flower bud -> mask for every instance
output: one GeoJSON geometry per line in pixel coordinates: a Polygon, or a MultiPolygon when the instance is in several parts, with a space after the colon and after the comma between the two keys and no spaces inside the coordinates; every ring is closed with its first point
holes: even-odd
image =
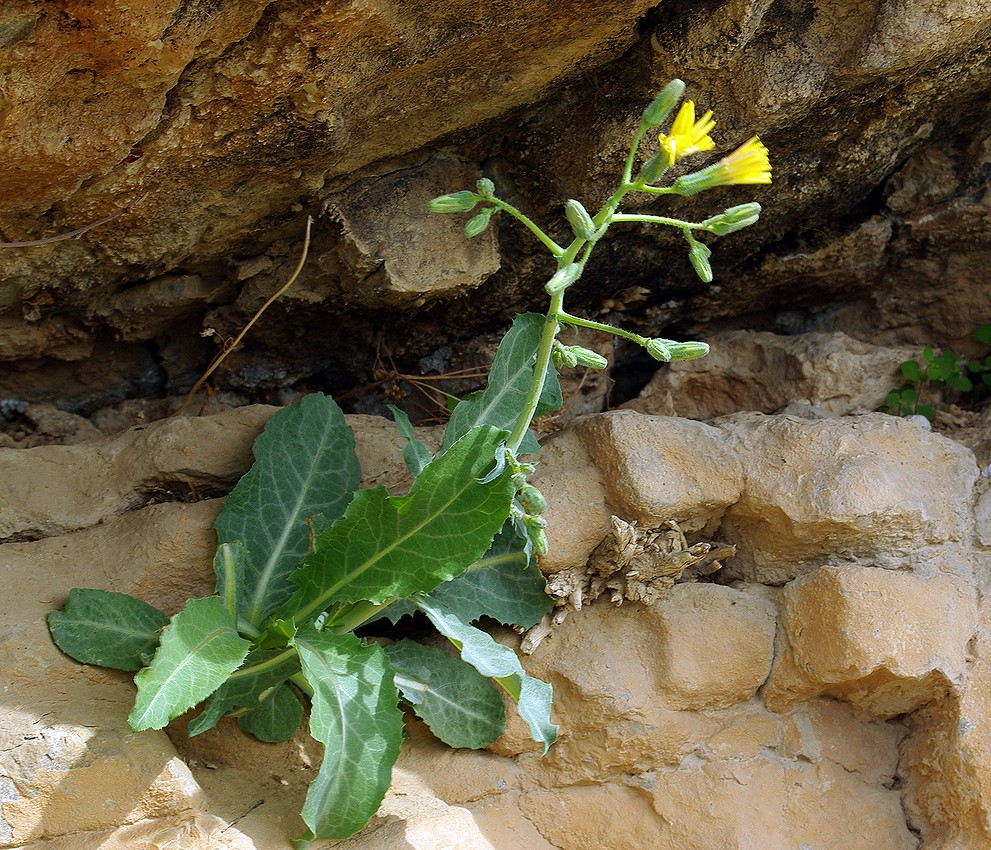
{"type": "Polygon", "coordinates": [[[429,207],[432,212],[445,213],[466,212],[471,210],[476,206],[480,199],[475,193],[468,191],[462,191],[436,197],[429,202],[429,207]]]}
{"type": "Polygon", "coordinates": [[[668,168],[668,159],[666,155],[658,154],[644,163],[638,176],[638,181],[646,185],[655,184],[668,168]]]}
{"type": "Polygon", "coordinates": [[[668,83],[658,95],[644,111],[641,120],[641,126],[648,128],[658,127],[663,123],[667,116],[683,95],[685,85],[680,79],[674,79],[668,83]]]}
{"type": "Polygon", "coordinates": [[[495,188],[494,182],[487,178],[482,178],[477,181],[476,186],[477,191],[480,196],[485,199],[490,199],[494,198],[495,188]]]}
{"type": "Polygon", "coordinates": [[[709,352],[710,348],[708,344],[699,341],[677,342],[668,341],[668,348],[672,355],[671,360],[688,360],[697,359],[706,356],[709,352]]]}
{"type": "Polygon", "coordinates": [[[645,341],[643,345],[652,358],[662,362],[670,362],[672,359],[672,353],[669,344],[671,341],[658,338],[652,338],[645,341]]]}
{"type": "Polygon", "coordinates": [[[546,501],[542,493],[532,484],[527,483],[519,490],[519,498],[528,514],[533,515],[542,513],[546,508],[546,501]]]}
{"type": "Polygon", "coordinates": [[[591,217],[579,201],[571,199],[565,204],[565,212],[575,237],[581,238],[592,242],[595,238],[595,225],[591,217]]]}
{"type": "Polygon", "coordinates": [[[704,283],[710,283],[713,278],[713,273],[708,259],[711,255],[711,251],[707,246],[700,242],[690,239],[689,256],[690,261],[698,276],[704,283]]]}
{"type": "Polygon", "coordinates": [[[569,350],[576,360],[576,364],[587,368],[598,369],[605,369],[608,365],[608,360],[600,354],[580,346],[570,346],[569,350]]]}
{"type": "Polygon", "coordinates": [[[569,263],[557,271],[547,283],[545,286],[545,290],[548,294],[552,295],[561,290],[566,288],[575,282],[580,276],[583,270],[582,265],[577,263],[569,263]]]}
{"type": "Polygon", "coordinates": [[[473,238],[483,232],[487,227],[493,215],[496,211],[496,208],[490,207],[473,216],[465,225],[464,230],[465,235],[469,238],[473,238]]]}
{"type": "Polygon", "coordinates": [[[738,231],[755,223],[759,218],[761,207],[760,203],[752,202],[729,208],[722,213],[705,220],[702,224],[708,231],[718,236],[723,236],[738,231]]]}
{"type": "Polygon", "coordinates": [[[552,350],[552,358],[555,366],[559,368],[566,367],[575,367],[578,361],[576,355],[572,352],[570,347],[566,347],[557,340],[555,340],[552,350]]]}

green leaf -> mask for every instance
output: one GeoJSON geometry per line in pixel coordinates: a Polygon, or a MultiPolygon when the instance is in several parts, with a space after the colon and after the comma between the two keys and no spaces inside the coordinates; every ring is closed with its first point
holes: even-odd
{"type": "Polygon", "coordinates": [[[483,555],[508,516],[514,489],[508,470],[487,485],[478,482],[493,466],[497,447],[505,440],[505,433],[485,425],[470,432],[420,473],[406,497],[389,497],[382,487],[359,492],[342,518],[315,539],[315,549],[304,561],[304,566],[291,576],[299,589],[283,607],[280,617],[305,624],[333,604],[367,601],[377,604],[429,590],[459,574],[483,555]]]}
{"type": "Polygon", "coordinates": [[[138,690],[135,704],[127,719],[134,731],[163,728],[167,723],[213,693],[241,664],[251,648],[250,642],[241,638],[221,598],[216,595],[207,598],[189,600],[185,609],[174,616],[162,634],[160,645],[150,666],[137,673],[134,680],[138,690]]]}
{"type": "Polygon", "coordinates": [[[70,591],[62,611],[53,611],[48,616],[48,623],[54,642],[65,654],[82,663],[124,670],[137,670],[149,662],[159,642],[159,630],[169,622],[169,618],[159,610],[127,594],[101,590],[75,588],[70,591]]]}
{"type": "Polygon", "coordinates": [[[982,324],[977,327],[974,332],[974,335],[977,340],[986,345],[991,345],[991,324],[982,324]]]}
{"type": "Polygon", "coordinates": [[[914,382],[921,382],[923,379],[922,369],[919,363],[913,360],[900,363],[900,369],[905,378],[914,382]]]}
{"type": "Polygon", "coordinates": [[[290,649],[256,649],[251,651],[242,664],[217,690],[208,697],[200,714],[189,723],[188,735],[192,737],[213,728],[222,717],[237,709],[253,709],[258,707],[262,695],[300,671],[300,662],[297,653],[290,649]]]}
{"type": "Polygon", "coordinates": [[[459,658],[451,656],[439,649],[423,646],[409,639],[384,647],[395,674],[394,680],[403,698],[425,722],[437,738],[452,747],[478,749],[497,739],[505,730],[505,705],[489,680],[459,658]]]}
{"type": "Polygon", "coordinates": [[[290,596],[293,588],[287,580],[307,551],[309,536],[307,518],[322,514],[328,523],[341,517],[361,476],[352,433],[335,401],[319,393],[305,396],[299,404],[279,411],[269,421],[254,445],[256,462],[227,498],[216,524],[219,544],[243,542],[248,555],[232,575],[225,570],[218,572],[217,592],[226,598],[234,597],[237,614],[255,627],[290,596]]]}
{"type": "MultiPolygon", "coordinates": [[[[487,385],[483,391],[461,401],[456,407],[446,428],[442,451],[446,451],[462,436],[475,426],[486,424],[508,431],[512,430],[521,411],[531,382],[537,352],[546,317],[539,314],[528,313],[517,316],[510,330],[500,343],[491,367],[487,385]]],[[[551,363],[546,374],[540,398],[540,413],[558,409],[563,403],[556,370],[551,363]]]]}
{"type": "Polygon", "coordinates": [[[911,406],[915,404],[918,398],[918,394],[916,390],[912,388],[904,388],[901,392],[901,403],[907,406],[911,406]]]}
{"type": "Polygon", "coordinates": [[[526,541],[518,535],[511,523],[507,523],[486,554],[463,574],[440,585],[428,595],[430,602],[457,616],[463,622],[470,623],[486,615],[506,625],[534,626],[553,606],[553,601],[545,592],[545,580],[526,552],[526,541]]]}
{"type": "Polygon", "coordinates": [[[400,435],[407,439],[407,443],[404,447],[403,452],[404,460],[411,475],[416,478],[433,458],[431,452],[422,442],[415,438],[414,428],[406,412],[393,405],[387,405],[392,413],[400,435]]]}
{"type": "Polygon", "coordinates": [[[310,785],[302,813],[310,831],[293,843],[302,846],[317,838],[346,838],[361,829],[376,812],[390,783],[392,767],[399,753],[403,726],[391,668],[381,647],[364,644],[352,634],[335,635],[309,628],[298,632],[293,641],[299,653],[304,675],[313,689],[310,730],[313,737],[324,744],[324,758],[317,777],[310,785]]]}
{"type": "Polygon", "coordinates": [[[242,730],[265,742],[275,743],[290,740],[303,718],[304,708],[300,701],[288,685],[280,684],[267,694],[256,709],[238,719],[238,726],[242,730]]]}
{"type": "Polygon", "coordinates": [[[533,739],[543,744],[545,753],[557,737],[558,727],[550,722],[551,698],[551,685],[527,676],[515,652],[508,647],[498,643],[487,633],[462,622],[455,616],[433,605],[426,598],[418,597],[415,601],[439,631],[461,650],[461,658],[484,676],[494,678],[518,703],[519,714],[527,722],[533,739]]]}

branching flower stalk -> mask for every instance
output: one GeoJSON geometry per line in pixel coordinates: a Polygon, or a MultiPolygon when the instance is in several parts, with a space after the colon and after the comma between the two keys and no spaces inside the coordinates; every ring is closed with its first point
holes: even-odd
{"type": "Polygon", "coordinates": [[[574,365],[580,357],[586,365],[605,366],[596,362],[597,355],[575,346],[563,347],[555,340],[563,325],[588,328],[609,333],[640,345],[654,358],[663,362],[698,358],[709,352],[707,344],[645,337],[619,328],[573,315],[564,309],[565,292],[581,278],[592,250],[614,223],[656,224],[680,229],[689,245],[689,259],[701,280],[711,283],[710,248],[694,237],[699,232],[722,237],[757,222],[762,207],[754,202],[737,205],[698,223],[659,215],[620,213],[621,201],[630,193],[690,196],[714,187],[738,184],[770,184],[771,169],[766,148],[755,135],[730,154],[702,170],[676,178],[668,187],[655,185],[669,168],[684,158],[713,149],[715,144],[710,135],[715,126],[711,110],[696,121],[694,101],[686,101],[680,108],[669,134],[659,133],[659,153],[646,161],[635,178],[633,172],[642,140],[648,132],[661,126],[684,92],[684,82],[674,79],[644,111],[630,147],[619,185],[594,216],[590,216],[579,201],[568,200],[565,210],[574,238],[566,248],[557,244],[540,226],[513,205],[496,197],[494,184],[488,179],[479,180],[475,192],[463,191],[435,198],[430,204],[434,212],[468,212],[480,204],[487,205],[467,222],[464,233],[471,238],[484,230],[497,212],[505,212],[523,224],[554,256],[558,268],[545,286],[550,300],[536,356],[532,381],[506,447],[517,453],[537,412],[547,370],[555,357],[562,362],[555,365],[574,365]]]}

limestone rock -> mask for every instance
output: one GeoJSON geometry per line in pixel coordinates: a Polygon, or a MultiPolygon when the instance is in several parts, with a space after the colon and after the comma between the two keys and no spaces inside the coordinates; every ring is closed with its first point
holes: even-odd
{"type": "Polygon", "coordinates": [[[715,528],[728,506],[739,500],[742,486],[742,469],[723,432],[698,422],[642,415],[629,411],[615,411],[581,420],[574,428],[599,470],[606,487],[608,503],[616,514],[628,519],[635,519],[646,527],[657,527],[670,519],[676,521],[686,533],[715,528]]]}
{"type": "Polygon", "coordinates": [[[456,188],[473,187],[482,174],[448,157],[433,159],[414,169],[394,173],[354,186],[347,195],[334,201],[329,211],[343,226],[343,242],[340,252],[347,271],[343,285],[347,295],[375,307],[408,304],[411,299],[418,305],[442,295],[457,295],[477,286],[498,270],[500,265],[493,228],[489,228],[470,241],[451,227],[447,215],[424,216],[430,199],[456,188]]]}
{"type": "Polygon", "coordinates": [[[584,444],[571,429],[555,435],[543,443],[538,466],[532,481],[545,496],[547,507],[543,515],[547,522],[548,553],[540,558],[540,569],[546,573],[555,573],[565,568],[584,565],[590,554],[610,530],[610,513],[606,503],[606,490],[602,475],[590,456],[584,444]]]}
{"type": "Polygon", "coordinates": [[[824,567],[809,576],[795,580],[785,588],[782,598],[779,644],[774,668],[762,694],[767,706],[784,712],[810,699],[824,694],[846,701],[870,715],[885,718],[910,712],[943,697],[966,679],[971,643],[978,629],[976,600],[974,590],[953,576],[920,577],[894,571],[853,567],[824,567]]]}
{"type": "Polygon", "coordinates": [[[973,519],[967,503],[978,472],[972,453],[962,446],[898,418],[879,413],[839,420],[810,420],[742,414],[724,421],[719,428],[737,439],[737,456],[743,464],[744,485],[742,497],[728,509],[719,535],[738,544],[736,556],[727,564],[728,574],[777,585],[818,565],[839,557],[891,568],[954,572],[970,578],[971,564],[959,545],[968,538],[973,519]]]}
{"type": "Polygon", "coordinates": [[[902,383],[897,367],[918,354],[914,349],[874,346],[849,337],[840,332],[785,336],[766,332],[732,331],[708,336],[711,352],[703,359],[676,362],[661,368],[637,398],[623,406],[646,413],[703,420],[740,411],[781,412],[790,405],[803,406],[819,416],[872,412],[882,405],[888,392],[902,383]]]}

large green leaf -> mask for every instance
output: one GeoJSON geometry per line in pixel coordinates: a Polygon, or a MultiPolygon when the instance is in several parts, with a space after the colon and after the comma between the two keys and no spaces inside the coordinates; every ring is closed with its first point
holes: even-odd
{"type": "Polygon", "coordinates": [[[124,670],[137,670],[149,662],[159,642],[159,630],[170,621],[164,613],[140,600],[122,593],[101,590],[75,588],[70,591],[63,611],[53,611],[48,616],[49,627],[55,644],[69,656],[83,663],[124,670]]]}
{"type": "Polygon", "coordinates": [[[486,485],[478,481],[493,468],[496,451],[505,438],[504,432],[485,426],[470,431],[446,453],[436,459],[418,476],[406,497],[389,497],[383,488],[359,491],[342,518],[315,539],[314,551],[304,559],[304,566],[291,576],[298,589],[277,616],[301,624],[311,621],[332,604],[368,601],[379,605],[389,599],[431,590],[438,584],[459,574],[483,555],[508,516],[514,489],[507,470],[486,485]]]}
{"type": "Polygon", "coordinates": [[[309,788],[302,814],[310,831],[293,842],[298,847],[305,847],[316,838],[345,838],[360,830],[376,812],[390,783],[392,766],[399,754],[403,725],[390,665],[380,646],[364,644],[352,634],[336,635],[309,628],[299,631],[294,639],[302,664],[303,674],[313,690],[310,730],[313,737],[324,744],[324,758],[318,774],[309,788]]]}
{"type": "MultiPolygon", "coordinates": [[[[475,426],[486,424],[511,432],[523,408],[533,375],[535,362],[541,336],[547,320],[544,315],[529,313],[516,316],[511,328],[501,342],[490,369],[487,385],[483,391],[461,401],[456,407],[446,428],[442,451],[446,451],[458,439],[475,426]]],[[[551,362],[547,370],[542,388],[538,413],[559,409],[563,400],[556,370],[551,362]]],[[[540,448],[531,440],[521,449],[525,452],[540,448]]]]}
{"type": "Polygon", "coordinates": [[[430,462],[433,456],[428,448],[415,437],[414,427],[407,413],[394,405],[388,405],[400,435],[406,438],[407,442],[403,450],[404,460],[411,475],[416,478],[430,462]]]}
{"type": "Polygon", "coordinates": [[[256,709],[238,718],[238,727],[264,742],[275,743],[290,740],[303,718],[304,707],[293,691],[286,683],[277,686],[265,696],[256,709]]]}
{"type": "Polygon", "coordinates": [[[299,404],[276,412],[254,444],[255,463],[230,494],[216,523],[219,544],[242,542],[247,554],[234,573],[218,568],[217,593],[234,599],[237,614],[253,626],[259,626],[266,616],[291,596],[292,586],[287,580],[307,550],[309,534],[307,518],[322,515],[328,524],[342,515],[361,476],[352,433],[334,400],[318,393],[305,396],[299,404]],[[229,585],[233,577],[235,585],[232,591],[229,585]]]}
{"type": "Polygon", "coordinates": [[[135,704],[127,719],[134,731],[162,728],[171,720],[210,695],[240,666],[251,648],[250,642],[241,638],[220,596],[211,597],[189,600],[185,609],[174,616],[162,634],[160,645],[150,666],[137,673],[135,681],[138,691],[135,704]]]}
{"type": "Polygon", "coordinates": [[[527,676],[515,652],[510,648],[496,642],[489,634],[461,621],[455,616],[432,604],[426,598],[418,597],[415,601],[439,631],[461,650],[461,658],[483,675],[496,679],[517,702],[520,715],[527,723],[533,739],[543,744],[545,753],[557,737],[558,727],[550,722],[551,698],[551,685],[527,676]]]}
{"type": "Polygon", "coordinates": [[[553,601],[545,592],[545,579],[528,556],[526,541],[517,534],[512,524],[507,523],[486,554],[462,575],[440,585],[427,596],[432,603],[456,616],[463,622],[470,623],[486,615],[506,625],[518,625],[528,628],[536,624],[553,606],[553,601]]]}
{"type": "Polygon", "coordinates": [[[189,724],[188,733],[191,737],[212,729],[223,716],[239,709],[253,709],[259,706],[261,696],[272,688],[287,680],[301,669],[297,653],[291,649],[256,649],[251,651],[242,664],[206,701],[203,710],[189,724]]]}
{"type": "Polygon", "coordinates": [[[500,736],[505,729],[505,705],[489,680],[463,661],[435,648],[427,647],[410,640],[403,640],[384,647],[395,673],[394,680],[404,700],[411,704],[416,714],[423,719],[436,737],[451,747],[477,749],[485,746],[500,736]]]}

